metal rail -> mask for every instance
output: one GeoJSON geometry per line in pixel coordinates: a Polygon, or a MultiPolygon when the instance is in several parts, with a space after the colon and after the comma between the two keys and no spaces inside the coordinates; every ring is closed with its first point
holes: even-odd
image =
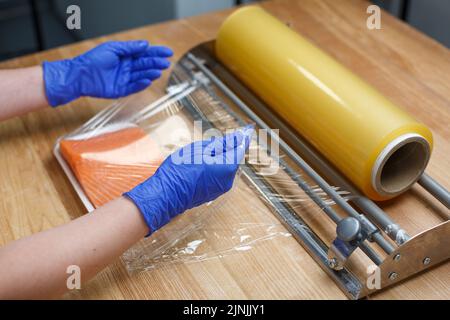
{"type": "Polygon", "coordinates": [[[428,175],[424,173],[419,180],[418,183],[426,190],[444,205],[448,208],[450,209],[450,193],[442,186],[432,178],[428,175]]]}

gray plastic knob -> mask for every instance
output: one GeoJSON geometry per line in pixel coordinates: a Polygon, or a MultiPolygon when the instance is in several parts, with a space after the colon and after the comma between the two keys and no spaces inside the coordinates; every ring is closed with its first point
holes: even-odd
{"type": "Polygon", "coordinates": [[[360,222],[356,219],[352,217],[348,217],[346,218],[341,220],[337,225],[336,232],[337,236],[340,240],[348,242],[357,239],[361,231],[361,227],[360,222]]]}

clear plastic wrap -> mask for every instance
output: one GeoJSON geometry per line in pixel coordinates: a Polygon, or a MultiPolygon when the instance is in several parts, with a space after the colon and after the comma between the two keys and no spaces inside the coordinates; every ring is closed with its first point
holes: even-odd
{"type": "MultiPolygon", "coordinates": [[[[162,161],[175,150],[193,141],[200,140],[215,134],[219,135],[242,127],[245,123],[237,121],[233,114],[215,93],[196,82],[185,82],[169,87],[167,96],[157,98],[149,91],[118,101],[98,114],[74,132],[58,140],[54,152],[60,163],[89,212],[118,196],[152,175],[162,161]]],[[[267,205],[272,211],[271,202],[284,203],[294,210],[313,217],[321,210],[299,186],[295,179],[301,176],[301,171],[286,173],[283,164],[287,159],[280,161],[285,156],[268,140],[264,130],[258,130],[251,143],[246,160],[246,170],[239,172],[231,191],[212,202],[191,210],[175,218],[167,225],[125,252],[122,259],[130,273],[181,263],[190,263],[223,258],[237,254],[243,254],[269,241],[291,237],[284,224],[273,215],[267,213],[267,205]],[[253,171],[252,183],[248,182],[248,168],[253,171]]],[[[321,206],[334,205],[320,188],[311,185],[310,190],[321,199],[321,206]]],[[[349,196],[346,192],[340,191],[342,195],[349,196]]]]}
{"type": "MultiPolygon", "coordinates": [[[[154,269],[179,263],[188,264],[201,262],[209,260],[218,259],[225,261],[231,256],[236,254],[243,255],[250,251],[263,247],[265,243],[276,239],[282,242],[282,238],[289,238],[293,236],[280,221],[270,214],[264,214],[267,210],[267,204],[254,188],[249,188],[243,179],[239,179],[228,194],[220,201],[211,203],[201,211],[187,213],[195,216],[188,225],[181,221],[174,222],[159,230],[159,235],[151,239],[142,241],[126,252],[123,257],[127,270],[131,273],[154,269]],[[247,204],[242,214],[235,214],[234,202],[231,198],[236,199],[237,195],[245,197],[256,197],[263,201],[255,201],[247,204]],[[230,218],[230,213],[234,215],[230,218]],[[174,233],[178,237],[173,237],[174,233]]],[[[320,210],[306,194],[299,193],[295,196],[289,196],[283,197],[282,193],[269,194],[287,202],[293,207],[314,217],[320,210]]],[[[335,203],[323,194],[322,199],[331,207],[335,203]]],[[[319,195],[323,193],[317,190],[319,195]]],[[[341,192],[345,196],[347,192],[341,192]]]]}

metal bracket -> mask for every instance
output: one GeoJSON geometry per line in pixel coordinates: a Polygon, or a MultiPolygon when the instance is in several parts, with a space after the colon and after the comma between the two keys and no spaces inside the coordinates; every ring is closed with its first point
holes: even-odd
{"type": "Polygon", "coordinates": [[[363,244],[365,240],[373,241],[373,235],[379,231],[361,214],[358,218],[348,217],[341,220],[337,223],[336,232],[336,237],[331,246],[328,252],[328,263],[330,267],[335,270],[342,270],[344,267],[348,259],[355,250],[363,244]]]}
{"type": "Polygon", "coordinates": [[[364,297],[376,291],[387,287],[397,283],[413,275],[423,271],[450,259],[450,221],[446,221],[432,228],[426,230],[418,234],[410,239],[385,258],[381,265],[379,265],[374,275],[368,275],[360,293],[360,297],[364,297]],[[378,285],[371,285],[374,281],[378,281],[378,285]]]}

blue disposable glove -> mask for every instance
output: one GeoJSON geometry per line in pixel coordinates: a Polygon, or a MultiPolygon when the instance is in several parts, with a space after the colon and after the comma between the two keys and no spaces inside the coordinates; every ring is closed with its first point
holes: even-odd
{"type": "Polygon", "coordinates": [[[246,127],[223,137],[210,140],[195,142],[180,149],[167,158],[158,169],[153,176],[124,195],[133,201],[142,214],[149,228],[149,234],[159,229],[166,224],[173,218],[187,210],[213,200],[231,189],[236,173],[248,147],[253,133],[253,127],[246,127]]]}
{"type": "Polygon", "coordinates": [[[171,63],[166,59],[174,54],[170,48],[159,46],[149,46],[148,41],[140,40],[139,41],[107,42],[79,56],[72,59],[43,63],[44,79],[46,95],[49,103],[53,107],[64,104],[83,96],[103,98],[117,98],[129,95],[142,90],[149,86],[153,81],[161,76],[161,70],[168,68],[171,63]]]}

